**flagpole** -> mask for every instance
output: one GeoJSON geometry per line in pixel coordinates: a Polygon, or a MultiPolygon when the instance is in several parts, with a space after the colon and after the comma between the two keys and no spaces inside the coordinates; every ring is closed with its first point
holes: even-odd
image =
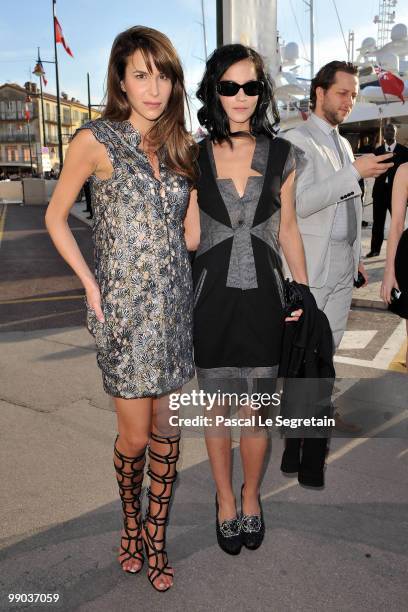
{"type": "Polygon", "coordinates": [[[61,172],[63,165],[63,150],[62,137],[61,114],[59,82],[58,62],[57,49],[56,33],[55,22],[55,8],[56,0],[52,0],[53,18],[54,44],[55,61],[56,81],[57,108],[57,116],[58,136],[58,140],[59,162],[60,166],[59,171],[61,172]]]}
{"type": "MultiPolygon", "coordinates": [[[[41,74],[39,78],[40,84],[40,93],[41,107],[42,117],[43,139],[43,146],[46,147],[46,137],[45,124],[44,103],[43,95],[42,80],[42,76],[41,74]]],[[[40,47],[38,47],[38,60],[41,64],[40,51],[40,47]]]]}

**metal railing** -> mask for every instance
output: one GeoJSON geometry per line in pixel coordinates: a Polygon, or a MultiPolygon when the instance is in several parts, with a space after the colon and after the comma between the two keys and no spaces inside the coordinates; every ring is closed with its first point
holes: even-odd
{"type": "Polygon", "coordinates": [[[11,158],[4,154],[0,154],[0,163],[2,163],[6,162],[11,164],[12,163],[30,163],[30,159],[25,158],[23,154],[21,154],[15,155],[11,158]]]}
{"type": "MultiPolygon", "coordinates": [[[[26,131],[22,132],[21,132],[10,134],[1,134],[0,132],[0,143],[13,143],[28,142],[28,136],[26,131]]],[[[32,133],[29,135],[32,143],[35,139],[32,133]]]]}

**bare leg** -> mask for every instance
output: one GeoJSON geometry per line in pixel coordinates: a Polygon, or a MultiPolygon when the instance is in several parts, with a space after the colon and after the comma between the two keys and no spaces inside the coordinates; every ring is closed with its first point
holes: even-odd
{"type": "Polygon", "coordinates": [[[152,398],[128,400],[114,397],[119,434],[115,444],[114,461],[122,504],[124,516],[124,528],[121,533],[121,545],[118,558],[125,572],[137,573],[143,565],[143,546],[141,536],[140,498],[143,479],[143,470],[145,462],[145,451],[149,439],[151,427],[152,403],[152,398]]]}
{"type": "Polygon", "coordinates": [[[176,466],[179,455],[179,448],[180,432],[178,428],[170,425],[169,417],[175,415],[169,409],[167,396],[153,400],[153,417],[151,437],[149,447],[149,466],[148,473],[151,479],[150,487],[148,491],[149,503],[149,508],[145,519],[143,536],[147,550],[149,567],[148,573],[151,583],[157,590],[164,591],[170,588],[173,584],[173,578],[174,572],[172,567],[168,565],[167,554],[165,550],[166,526],[168,521],[169,507],[172,495],[173,487],[177,475],[176,466]]]}
{"type": "MultiPolygon", "coordinates": [[[[263,467],[268,445],[268,438],[266,432],[260,427],[248,428],[241,428],[240,446],[240,450],[244,479],[244,485],[242,495],[242,513],[249,515],[256,515],[260,513],[258,498],[259,493],[263,467]]],[[[243,407],[244,417],[248,417],[252,411],[247,407],[243,407]]]]}
{"type": "MultiPolygon", "coordinates": [[[[231,442],[231,431],[229,426],[222,425],[220,426],[210,426],[205,428],[205,440],[211,468],[216,487],[219,510],[218,518],[220,522],[235,518],[237,514],[235,497],[232,485],[232,465],[231,442]]],[[[214,420],[217,415],[228,415],[229,411],[229,406],[214,406],[211,415],[214,420]]]]}

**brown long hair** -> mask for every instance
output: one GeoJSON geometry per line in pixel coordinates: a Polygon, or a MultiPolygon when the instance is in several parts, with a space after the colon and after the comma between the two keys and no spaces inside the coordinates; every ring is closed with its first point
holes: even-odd
{"type": "Polygon", "coordinates": [[[188,106],[187,98],[184,84],[184,74],[176,51],[168,37],[154,29],[142,26],[135,26],[119,34],[115,39],[111,51],[108,68],[106,96],[106,106],[101,118],[117,121],[124,121],[131,117],[132,108],[125,94],[122,90],[120,84],[124,77],[128,58],[133,55],[135,51],[140,50],[148,70],[152,70],[151,57],[157,69],[167,76],[172,81],[172,91],[166,109],[148,133],[149,142],[152,146],[162,157],[168,168],[186,177],[193,183],[197,177],[196,161],[197,155],[197,146],[192,137],[186,129],[184,111],[188,106]]]}

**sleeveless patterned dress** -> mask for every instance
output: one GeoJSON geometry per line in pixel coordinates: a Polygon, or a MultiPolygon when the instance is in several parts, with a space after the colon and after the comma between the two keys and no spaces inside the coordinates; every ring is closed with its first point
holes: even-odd
{"type": "Polygon", "coordinates": [[[162,395],[179,388],[194,376],[192,345],[192,289],[191,268],[184,237],[183,222],[189,199],[189,187],[187,179],[171,171],[160,161],[160,180],[156,179],[146,155],[139,147],[141,139],[139,133],[129,121],[118,122],[98,119],[85,124],[79,129],[90,129],[97,140],[104,144],[113,167],[113,175],[108,179],[100,179],[93,175],[91,179],[92,204],[94,209],[93,239],[94,245],[95,277],[100,287],[105,323],[98,322],[93,309],[87,308],[87,327],[95,339],[97,350],[97,362],[102,372],[104,389],[109,395],[128,399],[162,395]]]}

